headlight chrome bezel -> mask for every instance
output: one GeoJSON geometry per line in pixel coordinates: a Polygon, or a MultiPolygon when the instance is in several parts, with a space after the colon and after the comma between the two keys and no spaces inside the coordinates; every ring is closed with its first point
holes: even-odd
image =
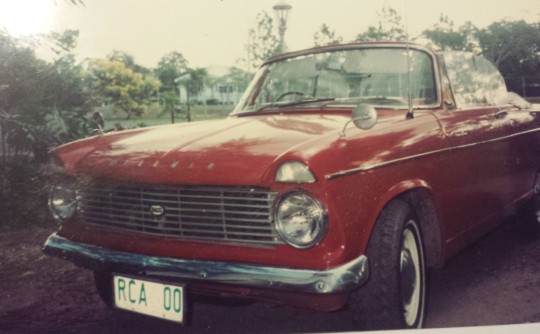
{"type": "Polygon", "coordinates": [[[51,188],[49,193],[48,204],[51,214],[56,221],[63,221],[71,219],[77,215],[79,198],[77,182],[74,178],[68,176],[56,182],[51,188]]]}
{"type": "Polygon", "coordinates": [[[275,227],[278,234],[285,243],[297,249],[308,249],[318,244],[326,235],[328,227],[328,216],[327,211],[319,200],[303,191],[298,190],[285,193],[280,197],[276,203],[274,214],[275,227]],[[296,204],[298,210],[303,211],[304,217],[309,211],[308,206],[314,209],[310,212],[316,214],[316,216],[312,215],[307,217],[308,223],[315,226],[313,226],[307,228],[313,232],[308,235],[304,234],[304,238],[308,238],[305,240],[291,235],[291,226],[286,225],[292,222],[285,222],[281,214],[282,205],[286,205],[287,201],[296,200],[301,199],[305,205],[296,204]]]}

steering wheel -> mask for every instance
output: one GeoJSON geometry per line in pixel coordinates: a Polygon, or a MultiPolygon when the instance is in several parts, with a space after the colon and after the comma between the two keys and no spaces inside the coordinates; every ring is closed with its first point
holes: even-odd
{"type": "Polygon", "coordinates": [[[276,99],[276,101],[280,101],[285,97],[291,95],[297,95],[303,97],[308,97],[310,96],[306,94],[301,92],[295,91],[290,91],[282,94],[276,99]]]}

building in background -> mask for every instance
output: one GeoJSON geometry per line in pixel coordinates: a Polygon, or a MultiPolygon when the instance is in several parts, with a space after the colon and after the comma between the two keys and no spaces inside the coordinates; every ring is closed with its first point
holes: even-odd
{"type": "MultiPolygon", "coordinates": [[[[251,78],[251,74],[235,67],[219,66],[210,66],[205,68],[208,74],[204,87],[199,93],[194,96],[190,96],[190,101],[200,104],[213,105],[233,105],[238,102],[246,88],[251,78]]],[[[180,77],[175,80],[178,84],[179,99],[181,103],[187,102],[187,93],[183,77],[180,77]]]]}

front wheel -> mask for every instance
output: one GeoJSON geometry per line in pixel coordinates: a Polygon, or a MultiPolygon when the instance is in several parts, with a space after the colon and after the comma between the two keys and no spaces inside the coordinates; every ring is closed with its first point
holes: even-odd
{"type": "Polygon", "coordinates": [[[359,291],[351,295],[350,306],[353,310],[355,319],[361,327],[372,329],[421,328],[424,322],[426,298],[425,258],[421,231],[418,224],[418,220],[412,208],[408,203],[401,200],[394,200],[387,205],[378,218],[368,245],[367,254],[370,267],[370,279],[359,291]]]}

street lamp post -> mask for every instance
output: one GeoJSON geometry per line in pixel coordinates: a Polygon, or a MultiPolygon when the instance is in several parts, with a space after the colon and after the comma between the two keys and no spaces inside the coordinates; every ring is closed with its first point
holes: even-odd
{"type": "Polygon", "coordinates": [[[273,8],[278,24],[280,38],[279,43],[279,52],[282,53],[286,50],[284,39],[285,32],[287,28],[288,13],[292,6],[282,1],[277,4],[273,6],[273,8]]]}

